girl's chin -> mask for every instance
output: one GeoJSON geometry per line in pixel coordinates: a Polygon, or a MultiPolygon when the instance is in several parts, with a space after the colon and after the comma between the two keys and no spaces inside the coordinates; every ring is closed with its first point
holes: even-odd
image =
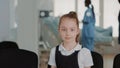
{"type": "Polygon", "coordinates": [[[73,41],[69,39],[70,40],[66,39],[68,40],[65,40],[65,42],[70,42],[68,43],[72,42],[73,42],[73,41]]]}

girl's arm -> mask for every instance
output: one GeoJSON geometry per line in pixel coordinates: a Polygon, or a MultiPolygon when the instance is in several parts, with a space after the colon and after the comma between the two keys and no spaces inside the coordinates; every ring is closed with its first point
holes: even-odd
{"type": "Polygon", "coordinates": [[[51,49],[49,59],[48,63],[49,67],[50,68],[58,68],[56,67],[55,58],[55,52],[56,48],[55,47],[51,49]]]}

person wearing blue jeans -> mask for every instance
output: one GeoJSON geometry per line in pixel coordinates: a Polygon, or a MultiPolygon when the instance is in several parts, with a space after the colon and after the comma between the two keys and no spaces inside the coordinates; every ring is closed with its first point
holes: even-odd
{"type": "Polygon", "coordinates": [[[92,51],[93,51],[94,47],[94,40],[95,32],[94,34],[95,26],[95,19],[94,8],[92,4],[91,5],[91,0],[85,0],[85,6],[87,7],[87,11],[86,9],[84,16],[82,23],[83,21],[82,35],[82,43],[83,47],[85,47],[92,51]]]}

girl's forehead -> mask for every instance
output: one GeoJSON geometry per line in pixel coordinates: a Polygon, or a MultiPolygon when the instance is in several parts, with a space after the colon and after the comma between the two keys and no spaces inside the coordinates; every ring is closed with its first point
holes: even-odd
{"type": "Polygon", "coordinates": [[[61,22],[60,26],[65,27],[77,27],[76,21],[69,19],[71,20],[65,20],[61,21],[61,22]]]}
{"type": "Polygon", "coordinates": [[[72,18],[63,18],[61,21],[61,23],[71,24],[70,23],[73,22],[72,24],[76,24],[77,23],[76,19],[72,18]]]}

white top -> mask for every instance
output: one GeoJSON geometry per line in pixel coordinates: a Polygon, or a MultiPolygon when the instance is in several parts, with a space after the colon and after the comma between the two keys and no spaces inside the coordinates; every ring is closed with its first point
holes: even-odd
{"type": "MultiPolygon", "coordinates": [[[[77,44],[77,46],[71,50],[69,51],[68,51],[64,48],[62,44],[61,43],[59,47],[59,51],[60,51],[62,55],[69,55],[76,51],[76,50],[80,50],[78,54],[78,60],[79,68],[81,68],[88,67],[93,65],[93,60],[92,59],[91,52],[86,48],[81,48],[83,47],[79,44],[77,44]]],[[[56,48],[55,46],[54,48],[51,49],[53,50],[51,50],[49,59],[48,64],[52,66],[56,66],[55,58],[55,54],[56,48]]]]}

